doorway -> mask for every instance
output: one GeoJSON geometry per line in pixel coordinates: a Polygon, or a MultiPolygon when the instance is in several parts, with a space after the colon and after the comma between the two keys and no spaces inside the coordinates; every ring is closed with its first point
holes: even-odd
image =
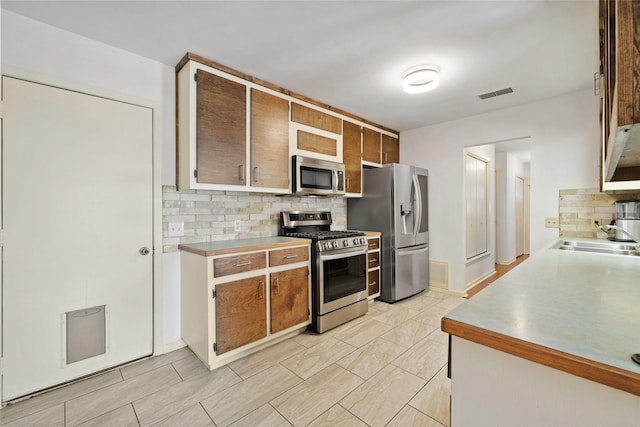
{"type": "Polygon", "coordinates": [[[149,355],[153,354],[153,246],[153,112],[150,108],[15,78],[3,76],[2,183],[2,223],[4,238],[2,253],[2,308],[3,368],[2,399],[6,401],[149,355]]]}
{"type": "Polygon", "coordinates": [[[516,175],[515,180],[515,192],[514,196],[515,206],[515,238],[516,258],[524,254],[525,252],[525,178],[516,175]]]}

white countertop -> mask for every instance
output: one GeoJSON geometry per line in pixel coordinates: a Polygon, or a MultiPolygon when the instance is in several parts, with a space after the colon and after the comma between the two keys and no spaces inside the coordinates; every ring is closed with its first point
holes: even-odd
{"type": "MultiPolygon", "coordinates": [[[[552,249],[552,244],[531,257],[445,316],[449,319],[514,338],[634,373],[640,374],[640,366],[629,359],[632,353],[640,353],[640,256],[630,256],[599,254],[552,249]]],[[[567,240],[597,240],[572,238],[567,240]]]]}

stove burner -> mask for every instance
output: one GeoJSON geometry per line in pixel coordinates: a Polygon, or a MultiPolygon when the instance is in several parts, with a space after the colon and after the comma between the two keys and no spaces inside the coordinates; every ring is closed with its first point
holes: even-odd
{"type": "Polygon", "coordinates": [[[352,231],[348,230],[342,231],[337,230],[335,231],[322,231],[300,232],[292,232],[284,234],[289,237],[307,238],[312,239],[318,240],[335,239],[353,237],[360,236],[364,236],[365,233],[357,231],[352,231]]]}

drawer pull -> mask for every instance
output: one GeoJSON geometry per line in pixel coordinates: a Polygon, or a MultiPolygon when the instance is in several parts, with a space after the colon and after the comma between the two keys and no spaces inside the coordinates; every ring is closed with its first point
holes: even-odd
{"type": "Polygon", "coordinates": [[[374,286],[378,284],[376,283],[378,282],[374,281],[370,283],[369,282],[369,286],[374,286]]]}
{"type": "Polygon", "coordinates": [[[237,264],[234,264],[233,267],[240,267],[250,265],[253,263],[250,261],[246,262],[240,263],[237,264]]]}
{"type": "Polygon", "coordinates": [[[275,295],[279,295],[280,293],[280,282],[279,277],[277,277],[274,279],[275,287],[275,292],[274,290],[275,295]]]}
{"type": "Polygon", "coordinates": [[[377,258],[373,258],[369,260],[369,263],[377,262],[378,261],[377,258]]]}
{"type": "Polygon", "coordinates": [[[296,255],[288,255],[283,257],[283,259],[293,259],[298,257],[297,253],[296,255]]]}

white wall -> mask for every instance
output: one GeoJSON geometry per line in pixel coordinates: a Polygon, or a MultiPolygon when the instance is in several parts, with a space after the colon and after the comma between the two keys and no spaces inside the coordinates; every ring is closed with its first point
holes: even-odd
{"type": "Polygon", "coordinates": [[[544,216],[558,216],[558,190],[570,188],[593,188],[598,186],[597,172],[599,149],[599,102],[590,89],[538,102],[467,118],[402,132],[400,156],[400,161],[429,169],[430,173],[430,235],[431,257],[435,260],[447,261],[449,266],[449,290],[464,293],[466,278],[464,242],[465,238],[463,180],[464,175],[463,150],[467,147],[531,136],[530,201],[530,217],[531,253],[534,253],[558,237],[558,230],[544,228],[544,216]]]}
{"type": "MultiPolygon", "coordinates": [[[[3,10],[1,15],[2,47],[1,57],[3,73],[19,75],[90,92],[111,93],[157,106],[161,111],[162,123],[162,156],[163,160],[162,185],[175,185],[175,72],[173,67],[131,53],[39,22],[8,11],[3,10]]],[[[175,254],[163,254],[163,323],[162,327],[164,344],[179,345],[180,338],[179,317],[179,257],[175,254]]]]}

